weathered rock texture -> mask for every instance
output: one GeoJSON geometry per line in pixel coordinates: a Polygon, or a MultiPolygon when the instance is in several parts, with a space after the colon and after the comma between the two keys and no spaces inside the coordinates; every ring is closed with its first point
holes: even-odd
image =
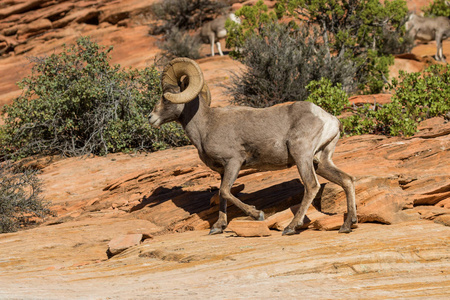
{"type": "MultiPolygon", "coordinates": [[[[31,64],[26,57],[44,56],[60,51],[63,44],[73,44],[79,36],[90,36],[98,43],[106,46],[113,45],[114,49],[111,54],[113,63],[126,67],[141,68],[151,65],[160,51],[156,43],[162,36],[149,36],[150,25],[156,23],[150,7],[158,0],[125,0],[121,1],[111,0],[80,1],[66,0],[53,1],[47,0],[34,0],[30,1],[12,0],[0,5],[0,76],[2,80],[0,84],[0,107],[10,102],[19,95],[20,91],[16,84],[20,80],[31,73],[31,64]]],[[[229,71],[237,69],[239,65],[229,59],[229,57],[211,59],[206,59],[204,69],[212,68],[217,71],[213,72],[210,81],[212,89],[212,96],[217,100],[219,105],[226,105],[228,101],[221,93],[222,89],[213,86],[229,76],[229,71]]],[[[202,52],[205,57],[208,52],[208,45],[204,45],[202,52]]],[[[245,1],[227,1],[231,4],[245,1]]],[[[199,61],[203,68],[203,60],[199,61]]],[[[226,44],[222,41],[224,50],[226,44]]]]}
{"type": "Polygon", "coordinates": [[[450,171],[450,124],[440,117],[422,123],[420,132],[409,139],[368,135],[340,139],[334,158],[336,164],[356,178],[359,223],[352,234],[345,235],[336,233],[343,221],[345,210],[345,196],[340,187],[322,180],[321,192],[307,213],[306,226],[298,235],[283,238],[280,231],[290,220],[302,196],[302,186],[295,168],[280,171],[262,172],[242,171],[233,192],[246,202],[264,210],[268,220],[261,222],[251,221],[233,206],[228,206],[230,226],[222,236],[207,236],[208,230],[217,217],[218,206],[213,200],[218,190],[219,176],[205,167],[198,158],[196,149],[191,146],[149,154],[116,154],[105,157],[57,159],[50,162],[43,159],[28,163],[43,169],[40,177],[45,185],[45,195],[59,215],[38,228],[0,236],[0,251],[7,254],[0,262],[1,297],[26,297],[30,293],[45,298],[70,297],[75,285],[79,296],[91,293],[89,286],[103,284],[116,286],[110,289],[98,289],[88,296],[146,298],[150,292],[155,297],[181,296],[182,292],[198,297],[285,297],[297,293],[299,283],[311,293],[326,298],[369,297],[447,297],[450,285],[450,248],[450,211],[448,207],[450,171]],[[155,237],[149,242],[145,241],[107,260],[108,242],[122,235],[147,233],[155,237]],[[126,285],[143,293],[134,293],[120,288],[126,285]],[[219,289],[215,283],[219,278],[223,289],[219,289]],[[239,236],[266,236],[247,239],[239,236]]]}
{"type": "MultiPolygon", "coordinates": [[[[208,229],[216,219],[218,212],[217,195],[220,177],[201,163],[193,146],[172,150],[161,151],[150,155],[138,154],[134,156],[119,154],[93,158],[71,158],[52,163],[45,167],[41,176],[47,185],[46,197],[53,202],[60,218],[84,218],[92,214],[109,214],[149,220],[160,232],[208,229]],[[75,176],[78,172],[84,176],[75,176]]],[[[420,218],[432,219],[438,215],[450,214],[448,203],[450,187],[450,154],[450,123],[441,117],[422,122],[420,132],[411,138],[389,137],[368,135],[345,138],[339,142],[334,158],[337,165],[355,177],[359,222],[373,222],[385,224],[393,224],[420,218]],[[429,207],[435,207],[436,215],[432,212],[429,207]]],[[[279,229],[287,224],[296,210],[295,206],[301,201],[303,190],[295,167],[287,170],[257,173],[251,170],[241,172],[233,192],[244,201],[264,210],[270,221],[272,215],[276,215],[277,220],[268,223],[267,227],[279,229]]],[[[311,221],[331,215],[338,215],[341,221],[346,210],[345,195],[342,189],[334,184],[322,181],[322,188],[313,205],[322,213],[317,212],[314,218],[307,214],[311,221]]],[[[243,218],[242,213],[231,205],[228,210],[230,218],[243,218]]]]}
{"type": "Polygon", "coordinates": [[[113,238],[108,244],[108,248],[107,253],[108,257],[111,257],[120,253],[128,249],[129,248],[139,245],[143,238],[143,234],[126,234],[128,235],[123,235],[113,238]]]}
{"type": "MultiPolygon", "coordinates": [[[[228,208],[230,226],[223,235],[207,236],[208,229],[217,220],[219,176],[200,163],[195,147],[191,146],[149,154],[116,154],[103,157],[67,158],[43,158],[26,162],[40,170],[45,194],[57,215],[35,228],[0,236],[0,298],[41,299],[86,298],[242,298],[298,298],[300,290],[304,298],[449,298],[450,287],[450,123],[442,117],[421,122],[420,132],[410,138],[367,135],[340,139],[334,157],[335,164],[355,177],[359,224],[350,235],[337,234],[345,213],[345,195],[341,188],[321,179],[322,189],[307,213],[304,227],[298,235],[283,238],[280,232],[290,221],[303,195],[303,188],[296,169],[266,172],[242,171],[232,191],[242,200],[264,211],[268,219],[262,223],[250,220],[231,204],[228,208]],[[108,260],[108,244],[123,236],[138,237],[139,241],[120,249],[128,248],[108,260]],[[242,238],[237,235],[264,236],[264,238],[242,238]],[[153,239],[141,240],[152,235],[153,239]]],[[[78,35],[91,35],[103,45],[114,45],[113,62],[138,68],[151,64],[158,50],[155,43],[158,37],[148,35],[148,26],[152,21],[148,7],[155,1],[44,1],[11,0],[0,3],[0,107],[19,93],[15,83],[29,73],[31,68],[25,57],[57,52],[63,43],[72,43],[78,35]]],[[[229,70],[239,70],[240,64],[226,56],[200,59],[199,63],[212,90],[213,106],[228,105],[229,97],[216,85],[229,79],[229,70]]],[[[429,64],[427,56],[435,54],[435,44],[414,47],[413,55],[397,57],[392,75],[402,69],[417,71],[429,64]]],[[[351,99],[353,103],[384,103],[390,99],[389,95],[370,95],[351,99]]],[[[450,43],[444,44],[444,53],[450,58],[450,43]]],[[[423,6],[423,2],[409,1],[408,6],[423,6]]],[[[237,5],[244,1],[229,1],[237,5]]]]}

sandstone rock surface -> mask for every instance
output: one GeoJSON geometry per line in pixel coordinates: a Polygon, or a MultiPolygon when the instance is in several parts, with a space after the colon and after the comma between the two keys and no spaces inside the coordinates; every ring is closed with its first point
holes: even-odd
{"type": "Polygon", "coordinates": [[[139,245],[143,238],[143,234],[126,234],[128,235],[123,235],[116,237],[109,242],[108,244],[108,248],[107,252],[109,258],[120,253],[131,247],[139,245]]]}
{"type": "MultiPolygon", "coordinates": [[[[337,234],[346,210],[345,195],[340,187],[321,179],[321,191],[308,212],[304,227],[297,235],[285,237],[280,232],[291,220],[303,196],[303,189],[296,168],[269,172],[241,171],[233,191],[243,201],[264,211],[267,218],[264,222],[247,221],[235,206],[228,206],[229,227],[223,235],[209,236],[207,232],[218,216],[217,194],[221,177],[202,164],[194,147],[190,146],[153,153],[115,154],[102,157],[66,158],[43,158],[28,161],[29,165],[41,170],[39,177],[44,183],[44,194],[57,214],[36,228],[0,235],[0,299],[130,298],[135,299],[224,298],[298,298],[300,289],[304,298],[340,299],[363,298],[428,298],[445,299],[450,298],[450,189],[450,123],[443,117],[421,122],[418,134],[408,138],[367,135],[344,138],[339,141],[334,158],[335,164],[355,177],[359,225],[349,234],[337,234]],[[131,235],[138,237],[154,236],[150,241],[136,242],[123,253],[107,259],[108,244],[116,238],[131,235]],[[241,238],[230,230],[241,227],[256,228],[271,235],[263,238],[241,238]]],[[[12,0],[0,6],[0,106],[9,102],[20,93],[15,83],[30,73],[31,67],[25,56],[40,56],[59,51],[62,43],[72,43],[80,35],[90,35],[101,44],[114,46],[111,61],[125,67],[142,68],[152,63],[159,50],[155,47],[159,37],[149,35],[148,25],[153,21],[148,8],[155,0],[97,1],[12,0]]],[[[198,59],[211,90],[214,106],[227,106],[230,99],[218,85],[229,80],[229,73],[243,67],[228,56],[198,59]]],[[[435,54],[435,43],[414,47],[412,55],[397,57],[391,76],[402,70],[418,71],[430,64],[430,56],[435,54]]],[[[369,95],[351,99],[355,103],[386,103],[391,95],[369,95]]],[[[424,6],[428,1],[407,1],[410,9],[424,6]]],[[[450,57],[450,43],[444,42],[444,54],[450,57]]],[[[231,1],[235,6],[248,4],[252,1],[231,1]]]]}
{"type": "Polygon", "coordinates": [[[243,220],[232,220],[229,224],[227,228],[228,229],[236,233],[240,237],[261,237],[270,236],[271,233],[265,221],[243,220]]]}

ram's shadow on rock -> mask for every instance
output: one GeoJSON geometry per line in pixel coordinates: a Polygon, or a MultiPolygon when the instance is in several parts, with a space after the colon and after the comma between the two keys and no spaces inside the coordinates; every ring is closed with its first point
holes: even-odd
{"type": "MultiPolygon", "coordinates": [[[[216,204],[211,204],[211,199],[218,191],[217,187],[208,190],[196,191],[187,191],[180,186],[168,187],[160,186],[150,195],[143,198],[141,202],[130,209],[130,213],[137,212],[141,210],[145,210],[147,214],[152,214],[152,210],[168,201],[170,201],[178,207],[189,213],[190,216],[196,215],[201,219],[208,222],[211,226],[217,219],[219,206],[216,204]]],[[[245,187],[242,192],[237,193],[236,196],[246,204],[253,205],[265,212],[266,217],[300,203],[303,197],[304,188],[299,179],[295,179],[271,186],[253,192],[245,192],[245,187]]],[[[245,217],[244,213],[232,204],[228,202],[228,222],[237,217],[245,217]]],[[[320,209],[320,199],[326,184],[322,184],[319,192],[313,204],[318,209],[320,209]]],[[[175,223],[183,222],[186,218],[183,219],[175,220],[175,223]]]]}

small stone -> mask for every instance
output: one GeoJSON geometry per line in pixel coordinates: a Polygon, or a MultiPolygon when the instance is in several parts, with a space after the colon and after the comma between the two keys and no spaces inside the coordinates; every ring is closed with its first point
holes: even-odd
{"type": "MultiPolygon", "coordinates": [[[[277,230],[281,231],[289,225],[300,206],[300,203],[287,209],[283,211],[276,213],[265,220],[266,224],[267,224],[268,228],[277,230]]],[[[308,228],[311,223],[317,219],[322,217],[326,215],[318,211],[313,207],[311,206],[308,210],[305,217],[304,217],[302,229],[308,228]]]]}
{"type": "Polygon", "coordinates": [[[435,206],[444,208],[449,209],[450,209],[450,198],[443,200],[437,203],[435,206]]]}
{"type": "Polygon", "coordinates": [[[436,193],[423,195],[417,196],[414,200],[414,204],[415,206],[422,205],[434,205],[438,203],[443,200],[448,199],[450,196],[450,192],[445,192],[441,193],[436,193]]]}
{"type": "Polygon", "coordinates": [[[361,223],[378,223],[390,225],[406,221],[409,219],[406,214],[402,213],[403,201],[402,195],[390,194],[388,195],[380,196],[363,206],[359,206],[357,210],[358,222],[361,223]]]}
{"type": "Polygon", "coordinates": [[[265,221],[243,220],[233,220],[228,225],[227,229],[231,230],[241,237],[257,237],[270,236],[271,233],[265,221]]]}
{"type": "Polygon", "coordinates": [[[50,20],[46,19],[39,19],[30,23],[19,27],[17,33],[18,35],[22,35],[26,34],[30,35],[37,34],[50,29],[52,28],[52,23],[50,20]]]}
{"type": "Polygon", "coordinates": [[[107,253],[109,258],[122,252],[129,248],[134,246],[139,245],[143,238],[143,234],[129,234],[125,235],[122,235],[115,238],[111,240],[108,244],[108,248],[107,253]]]}
{"type": "Polygon", "coordinates": [[[435,223],[441,224],[446,226],[450,226],[450,214],[444,214],[446,215],[441,215],[436,217],[434,220],[435,223]]]}
{"type": "Polygon", "coordinates": [[[342,226],[344,220],[342,215],[334,215],[330,216],[327,216],[319,218],[312,223],[313,227],[318,230],[324,231],[328,231],[337,230],[342,226]]]}

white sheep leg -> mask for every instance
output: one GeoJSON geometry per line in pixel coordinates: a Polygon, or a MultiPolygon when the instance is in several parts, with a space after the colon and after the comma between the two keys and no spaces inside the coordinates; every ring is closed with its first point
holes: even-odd
{"type": "Polygon", "coordinates": [[[211,56],[214,56],[215,54],[214,48],[215,38],[214,34],[212,33],[209,38],[210,38],[211,48],[211,56]]]}
{"type": "Polygon", "coordinates": [[[221,45],[219,41],[217,42],[216,43],[220,56],[223,56],[224,55],[221,49],[221,45]]]}

